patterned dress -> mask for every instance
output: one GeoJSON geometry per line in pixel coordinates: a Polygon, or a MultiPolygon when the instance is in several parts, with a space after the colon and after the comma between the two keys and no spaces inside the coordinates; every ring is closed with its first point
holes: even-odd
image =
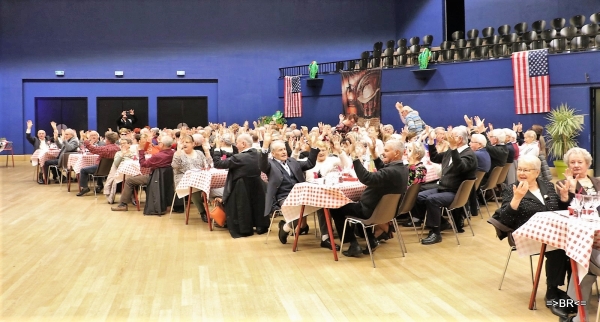
{"type": "Polygon", "coordinates": [[[409,170],[409,175],[408,186],[412,186],[410,185],[420,183],[425,183],[425,179],[427,174],[427,170],[425,166],[424,166],[422,162],[419,162],[419,163],[411,165],[408,166],[409,170]]]}
{"type": "Polygon", "coordinates": [[[202,169],[210,167],[205,155],[198,151],[194,151],[192,155],[188,155],[184,152],[180,154],[176,153],[173,158],[172,164],[175,183],[176,187],[186,171],[193,169],[202,169]]]}

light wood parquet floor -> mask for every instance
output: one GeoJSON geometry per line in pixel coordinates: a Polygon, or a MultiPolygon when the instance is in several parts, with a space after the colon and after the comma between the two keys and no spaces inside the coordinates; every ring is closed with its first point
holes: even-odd
{"type": "MultiPolygon", "coordinates": [[[[508,251],[508,243],[496,238],[492,227],[479,217],[473,219],[475,238],[468,229],[459,236],[462,245],[458,246],[451,231],[443,233],[444,242],[430,246],[420,246],[413,231],[406,228],[402,231],[409,251],[403,258],[394,238],[375,252],[376,270],[372,267],[369,257],[347,258],[340,254],[340,262],[334,262],[330,251],[321,248],[314,235],[300,237],[300,252],[292,253],[290,243],[283,245],[278,241],[276,225],[267,246],[264,235],[233,240],[227,231],[220,229],[211,232],[195,213],[186,227],[184,215],[146,216],[130,207],[130,212],[112,212],[102,195],[96,200],[93,195],[79,197],[56,184],[41,186],[33,180],[33,168],[26,161],[18,161],[15,168],[0,167],[1,225],[0,320],[5,321],[555,321],[559,319],[543,306],[545,286],[542,281],[537,298],[539,310],[529,311],[527,307],[531,287],[529,259],[513,253],[502,289],[497,289],[508,251]]],[[[312,234],[314,226],[309,218],[312,234]]]]}

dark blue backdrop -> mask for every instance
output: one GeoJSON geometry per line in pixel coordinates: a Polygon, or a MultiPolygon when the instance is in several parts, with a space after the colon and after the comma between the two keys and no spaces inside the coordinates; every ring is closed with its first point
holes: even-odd
{"type": "MultiPolygon", "coordinates": [[[[186,70],[186,79],[215,80],[214,87],[202,89],[198,87],[188,92],[195,97],[209,91],[208,104],[214,104],[209,114],[210,121],[240,122],[246,119],[251,120],[282,108],[278,96],[278,68],[309,63],[312,59],[320,62],[356,58],[362,51],[371,49],[374,42],[434,33],[435,43],[440,43],[443,30],[442,0],[415,1],[377,0],[298,0],[194,1],[184,0],[106,1],[84,0],[0,0],[0,135],[15,141],[15,153],[24,153],[25,140],[23,135],[26,120],[33,116],[33,107],[28,103],[36,93],[29,90],[26,80],[52,80],[55,70],[65,70],[65,80],[114,80],[114,70],[124,70],[126,80],[175,80],[177,70],[186,70]]],[[[329,92],[329,96],[307,97],[304,103],[307,109],[317,112],[296,122],[311,124],[321,116],[331,122],[335,121],[338,111],[328,107],[339,106],[339,92],[329,92]]],[[[102,93],[114,96],[106,82],[86,86],[79,82],[77,86],[56,86],[50,96],[65,97],[81,94],[89,99],[88,116],[95,116],[94,98],[102,93]]],[[[555,1],[545,16],[560,16],[565,9],[593,12],[591,0],[555,1]]],[[[146,83],[134,83],[117,94],[130,97],[132,93],[151,92],[146,83]]],[[[480,0],[467,0],[467,19],[482,16],[484,7],[468,5],[480,0]]],[[[539,4],[541,0],[512,1],[515,12],[528,13],[528,4],[539,4]]],[[[445,91],[444,84],[434,87],[397,89],[406,95],[411,91],[445,91]]],[[[496,18],[511,24],[522,20],[509,13],[497,10],[501,15],[496,18]]],[[[167,85],[160,95],[175,96],[182,90],[167,85]]],[[[456,68],[457,78],[470,77],[471,69],[456,68]]],[[[504,8],[505,1],[487,1],[494,8],[504,8]]],[[[399,93],[385,93],[383,100],[393,101],[399,93]]],[[[471,88],[455,87],[463,91],[480,88],[478,84],[470,84],[471,88]]],[[[157,104],[149,93],[149,105],[157,104]]],[[[489,25],[475,21],[473,25],[489,25]]],[[[490,88],[491,93],[503,89],[490,88]]]]}

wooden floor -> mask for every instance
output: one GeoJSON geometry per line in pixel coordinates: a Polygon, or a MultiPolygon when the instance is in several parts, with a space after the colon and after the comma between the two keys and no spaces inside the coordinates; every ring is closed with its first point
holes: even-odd
{"type": "MultiPolygon", "coordinates": [[[[372,267],[369,257],[347,258],[341,255],[338,262],[333,262],[331,252],[321,248],[314,236],[301,236],[299,253],[292,253],[290,244],[283,245],[277,240],[276,227],[267,246],[264,235],[233,240],[225,230],[210,231],[196,213],[186,227],[183,214],[168,216],[144,216],[138,211],[112,212],[104,197],[78,197],[55,184],[47,186],[38,185],[33,179],[33,167],[21,160],[14,168],[0,167],[1,222],[0,321],[327,321],[558,321],[543,304],[545,286],[542,280],[537,298],[539,310],[529,311],[527,307],[531,287],[529,259],[513,253],[501,292],[498,287],[509,244],[496,238],[492,227],[479,217],[473,219],[475,238],[468,231],[460,235],[461,246],[457,246],[452,232],[444,232],[442,243],[430,246],[420,246],[413,231],[403,230],[408,250],[406,257],[402,257],[395,238],[375,252],[376,268],[372,267]]],[[[311,233],[314,228],[310,217],[311,233]]]]}

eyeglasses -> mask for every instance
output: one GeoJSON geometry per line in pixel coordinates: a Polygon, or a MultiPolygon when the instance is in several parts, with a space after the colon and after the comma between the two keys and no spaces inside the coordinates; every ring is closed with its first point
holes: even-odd
{"type": "Polygon", "coordinates": [[[515,171],[525,173],[529,173],[534,170],[532,169],[527,169],[517,168],[517,170],[515,171]]]}

